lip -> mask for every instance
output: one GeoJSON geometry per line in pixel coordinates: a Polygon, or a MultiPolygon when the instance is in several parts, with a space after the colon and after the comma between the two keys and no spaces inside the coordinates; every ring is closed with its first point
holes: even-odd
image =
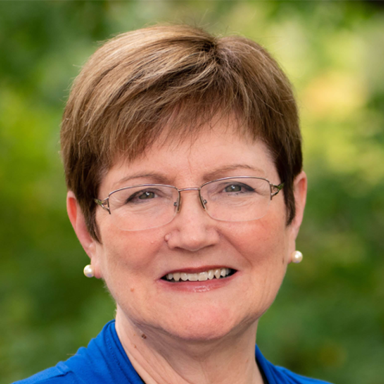
{"type": "Polygon", "coordinates": [[[227,268],[232,270],[236,270],[235,269],[230,267],[231,266],[223,265],[207,265],[209,266],[205,266],[196,268],[181,268],[167,271],[167,272],[162,275],[162,277],[166,276],[167,274],[174,273],[183,273],[181,272],[188,273],[199,273],[208,271],[214,269],[218,269],[227,268]]]}
{"type": "MultiPolygon", "coordinates": [[[[174,282],[168,281],[162,278],[157,281],[157,282],[161,288],[167,290],[175,292],[181,292],[200,293],[207,292],[221,288],[223,288],[230,284],[239,274],[237,270],[231,269],[235,271],[232,275],[224,278],[208,280],[204,281],[192,281],[174,282]]],[[[198,273],[206,271],[210,269],[225,268],[229,267],[217,266],[210,267],[206,270],[207,267],[191,269],[176,269],[167,273],[173,273],[182,271],[188,273],[198,273]]]]}

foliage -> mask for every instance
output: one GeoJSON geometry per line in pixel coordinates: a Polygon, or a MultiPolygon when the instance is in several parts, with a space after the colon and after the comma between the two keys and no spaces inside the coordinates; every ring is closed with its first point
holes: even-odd
{"type": "Polygon", "coordinates": [[[145,1],[115,2],[102,0],[78,2],[0,2],[0,9],[0,200],[2,204],[0,225],[1,255],[0,282],[0,383],[4,384],[24,377],[66,358],[88,342],[114,314],[114,304],[99,281],[84,281],[81,271],[87,260],[73,233],[65,212],[65,188],[59,155],[58,135],[61,115],[70,84],[80,67],[101,41],[118,33],[158,22],[185,22],[204,26],[218,34],[238,33],[254,39],[267,47],[284,67],[296,88],[301,110],[304,142],[305,166],[310,181],[307,211],[298,243],[305,257],[302,265],[289,267],[287,278],[275,303],[261,321],[257,341],[269,359],[303,374],[348,384],[380,384],[384,375],[384,278],[383,241],[384,217],[384,114],[384,12],[379,6],[359,2],[199,1],[145,1]]]}

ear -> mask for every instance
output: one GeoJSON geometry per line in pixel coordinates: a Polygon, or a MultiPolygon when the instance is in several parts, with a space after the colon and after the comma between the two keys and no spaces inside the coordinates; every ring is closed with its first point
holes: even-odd
{"type": "Polygon", "coordinates": [[[294,190],[295,206],[295,211],[296,211],[294,219],[290,225],[291,233],[291,247],[290,251],[291,253],[296,250],[295,243],[303,218],[306,201],[307,189],[307,176],[303,170],[295,179],[293,185],[294,190]]]}
{"type": "Polygon", "coordinates": [[[67,211],[70,221],[79,240],[83,248],[88,256],[89,256],[94,273],[95,277],[100,278],[101,276],[100,272],[100,268],[97,255],[97,247],[99,244],[90,234],[87,228],[85,218],[76,198],[72,191],[68,191],[67,196],[67,211]]]}

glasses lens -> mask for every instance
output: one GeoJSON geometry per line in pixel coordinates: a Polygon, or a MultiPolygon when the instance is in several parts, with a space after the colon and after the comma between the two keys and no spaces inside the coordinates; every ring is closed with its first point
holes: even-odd
{"type": "Polygon", "coordinates": [[[173,219],[176,213],[176,204],[178,197],[178,193],[175,187],[160,185],[141,185],[139,186],[126,188],[113,192],[109,198],[109,203],[112,219],[115,225],[122,230],[133,231],[154,228],[167,224],[173,219]]]}
{"type": "Polygon", "coordinates": [[[218,180],[204,185],[201,191],[202,198],[206,201],[205,205],[207,212],[212,218],[222,221],[249,221],[258,219],[262,217],[266,214],[271,198],[270,185],[267,180],[253,177],[241,177],[239,178],[233,178],[218,180]]]}

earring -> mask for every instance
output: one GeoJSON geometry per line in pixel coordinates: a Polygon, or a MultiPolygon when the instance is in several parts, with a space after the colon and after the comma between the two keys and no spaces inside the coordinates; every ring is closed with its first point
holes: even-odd
{"type": "Polygon", "coordinates": [[[83,270],[84,275],[89,278],[90,278],[94,277],[94,273],[93,269],[91,265],[86,265],[83,270]]]}
{"type": "Polygon", "coordinates": [[[297,250],[292,253],[292,262],[295,263],[300,263],[302,261],[303,257],[303,254],[299,251],[297,250]]]}

